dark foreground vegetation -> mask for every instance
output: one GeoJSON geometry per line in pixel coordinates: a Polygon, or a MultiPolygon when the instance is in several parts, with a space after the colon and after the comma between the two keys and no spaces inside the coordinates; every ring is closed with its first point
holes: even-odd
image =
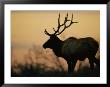
{"type": "MultiPolygon", "coordinates": [[[[49,50],[45,51],[43,51],[43,49],[36,46],[33,46],[26,56],[25,61],[22,62],[25,64],[19,63],[17,63],[17,60],[12,62],[11,71],[11,76],[14,77],[66,77],[68,76],[67,71],[69,70],[65,69],[65,68],[66,61],[63,62],[65,62],[63,65],[62,63],[63,61],[58,58],[52,53],[54,52],[49,52],[49,50]],[[34,57],[30,55],[32,54],[30,53],[35,54],[34,57]],[[34,61],[39,61],[39,59],[41,63],[37,62],[34,61]],[[54,64],[54,67],[51,66],[51,64],[54,64]],[[50,63],[50,67],[48,66],[50,63]],[[25,62],[26,61],[28,62],[25,62]]],[[[95,66],[95,69],[92,71],[91,71],[89,66],[85,64],[85,65],[84,67],[84,63],[80,63],[79,66],[79,67],[77,71],[73,73],[73,77],[99,77],[100,75],[100,66],[95,66]]],[[[98,59],[100,59],[99,57],[98,59]]]]}
{"type": "MultiPolygon", "coordinates": [[[[68,72],[63,70],[59,70],[55,69],[57,70],[51,68],[51,70],[45,70],[45,68],[48,68],[44,65],[37,64],[37,66],[35,67],[31,66],[33,65],[28,65],[22,66],[24,65],[19,65],[17,66],[21,69],[19,73],[16,73],[12,68],[11,72],[11,76],[14,77],[64,77],[68,76],[67,73],[68,72]]],[[[91,70],[87,67],[85,67],[83,68],[78,70],[77,72],[73,73],[73,76],[82,77],[99,77],[100,75],[100,68],[98,67],[94,67],[96,68],[92,71],[89,71],[91,70]]]]}

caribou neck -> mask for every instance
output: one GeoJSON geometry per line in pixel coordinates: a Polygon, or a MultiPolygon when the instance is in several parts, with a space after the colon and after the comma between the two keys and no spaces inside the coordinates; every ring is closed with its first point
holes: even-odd
{"type": "Polygon", "coordinates": [[[53,51],[57,57],[62,57],[61,52],[62,47],[63,43],[63,41],[59,40],[58,44],[57,42],[56,45],[53,49],[53,51]]]}

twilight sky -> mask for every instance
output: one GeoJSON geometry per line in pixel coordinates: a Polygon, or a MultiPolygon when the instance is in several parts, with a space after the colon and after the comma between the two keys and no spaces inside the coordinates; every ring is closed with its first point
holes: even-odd
{"type": "Polygon", "coordinates": [[[53,32],[52,28],[54,27],[56,29],[58,22],[57,24],[58,16],[59,12],[61,16],[61,23],[63,22],[64,18],[68,12],[69,16],[70,19],[73,12],[73,17],[74,21],[78,21],[80,23],[74,24],[72,25],[68,28],[60,35],[59,34],[60,39],[64,40],[65,39],[71,36],[80,38],[81,37],[86,37],[90,36],[94,38],[99,41],[100,37],[100,12],[98,11],[13,11],[11,13],[11,38],[12,44],[17,46],[17,45],[21,46],[22,45],[28,45],[26,46],[33,44],[42,45],[48,38],[48,36],[44,34],[44,30],[47,29],[48,32],[53,33],[53,32]]]}

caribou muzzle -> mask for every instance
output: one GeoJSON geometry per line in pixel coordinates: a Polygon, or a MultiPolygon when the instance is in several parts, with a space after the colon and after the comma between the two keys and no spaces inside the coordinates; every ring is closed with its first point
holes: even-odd
{"type": "Polygon", "coordinates": [[[46,49],[47,48],[45,43],[44,45],[43,43],[43,48],[46,49]]]}

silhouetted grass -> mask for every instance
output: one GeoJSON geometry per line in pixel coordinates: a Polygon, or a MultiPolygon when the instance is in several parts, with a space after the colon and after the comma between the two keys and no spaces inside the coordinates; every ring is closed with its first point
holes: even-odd
{"type": "MultiPolygon", "coordinates": [[[[47,71],[43,68],[41,68],[41,65],[37,65],[36,69],[35,67],[34,69],[32,65],[31,64],[28,68],[25,64],[25,66],[21,66],[21,73],[18,73],[18,74],[13,71],[13,68],[12,71],[11,76],[14,77],[63,77],[67,76],[67,72],[65,71],[61,71],[52,69],[49,71],[47,71]]],[[[91,70],[87,68],[89,67],[84,67],[84,68],[74,73],[73,76],[82,77],[99,77],[100,75],[100,69],[97,67],[95,67],[94,71],[89,71],[91,70]]]]}
{"type": "MultiPolygon", "coordinates": [[[[59,60],[59,58],[58,58],[54,55],[45,56],[42,50],[43,49],[40,49],[35,46],[34,45],[32,49],[31,50],[30,52],[30,49],[27,55],[25,56],[24,56],[26,60],[25,64],[22,64],[18,63],[17,65],[17,61],[14,61],[15,65],[12,65],[11,72],[11,76],[14,77],[66,77],[68,76],[67,71],[68,70],[64,70],[64,68],[59,60]],[[51,63],[54,63],[58,68],[53,67],[49,67],[45,64],[47,63],[35,63],[35,61],[39,58],[38,55],[42,55],[41,57],[47,61],[51,63]],[[33,60],[33,59],[30,53],[31,53],[31,51],[36,55],[35,56],[35,60],[33,60]],[[48,57],[52,58],[52,59],[51,61],[48,57]],[[30,63],[27,62],[29,61],[30,63]]],[[[100,75],[100,66],[96,66],[94,70],[92,71],[90,71],[90,68],[85,66],[86,67],[80,68],[79,68],[77,72],[73,73],[73,76],[82,77],[99,77],[100,75]]],[[[80,66],[82,66],[81,64],[80,66]]]]}
{"type": "Polygon", "coordinates": [[[88,67],[84,67],[84,68],[75,73],[74,76],[81,77],[100,77],[100,68],[99,67],[95,67],[95,68],[92,72],[89,68],[88,70],[88,67]]]}
{"type": "Polygon", "coordinates": [[[13,69],[10,71],[12,72],[11,75],[13,77],[47,77],[60,76],[66,76],[66,72],[65,71],[61,71],[52,69],[50,71],[46,71],[45,68],[47,67],[42,68],[41,66],[43,65],[36,64],[38,65],[34,68],[32,65],[28,65],[22,66],[22,65],[18,67],[21,69],[21,72],[19,73],[18,74],[13,71],[13,69]]]}
{"type": "Polygon", "coordinates": [[[12,62],[15,64],[12,64],[11,72],[11,76],[14,77],[46,77],[61,76],[66,76],[66,72],[63,68],[63,67],[60,63],[59,58],[55,58],[57,57],[54,55],[50,55],[52,54],[47,55],[48,53],[45,54],[42,49],[43,48],[40,48],[35,45],[30,49],[28,50],[28,54],[27,54],[23,57],[25,57],[25,64],[16,63],[18,62],[16,61],[12,62]],[[48,64],[49,63],[53,63],[59,68],[51,67],[47,66],[48,64]],[[38,59],[40,59],[40,62],[42,63],[38,63],[38,59]],[[48,61],[46,62],[44,64],[44,61],[48,61]],[[34,57],[31,55],[34,54],[34,57]],[[42,60],[43,58],[43,62],[42,60]],[[36,60],[37,62],[35,62],[36,60]]]}
{"type": "MultiPolygon", "coordinates": [[[[19,67],[21,70],[20,74],[19,72],[18,74],[13,71],[13,68],[12,71],[11,76],[14,77],[66,77],[67,76],[67,72],[65,71],[61,71],[53,69],[49,70],[51,71],[46,71],[45,68],[48,68],[46,66],[42,68],[43,65],[37,64],[36,67],[31,66],[33,65],[28,65],[22,66],[24,65],[19,65],[19,67]]],[[[82,77],[99,77],[100,75],[100,68],[99,67],[95,67],[94,71],[92,72],[93,71],[89,71],[91,70],[87,68],[89,67],[83,67],[85,68],[78,70],[75,74],[74,72],[73,76],[82,77]]]]}

